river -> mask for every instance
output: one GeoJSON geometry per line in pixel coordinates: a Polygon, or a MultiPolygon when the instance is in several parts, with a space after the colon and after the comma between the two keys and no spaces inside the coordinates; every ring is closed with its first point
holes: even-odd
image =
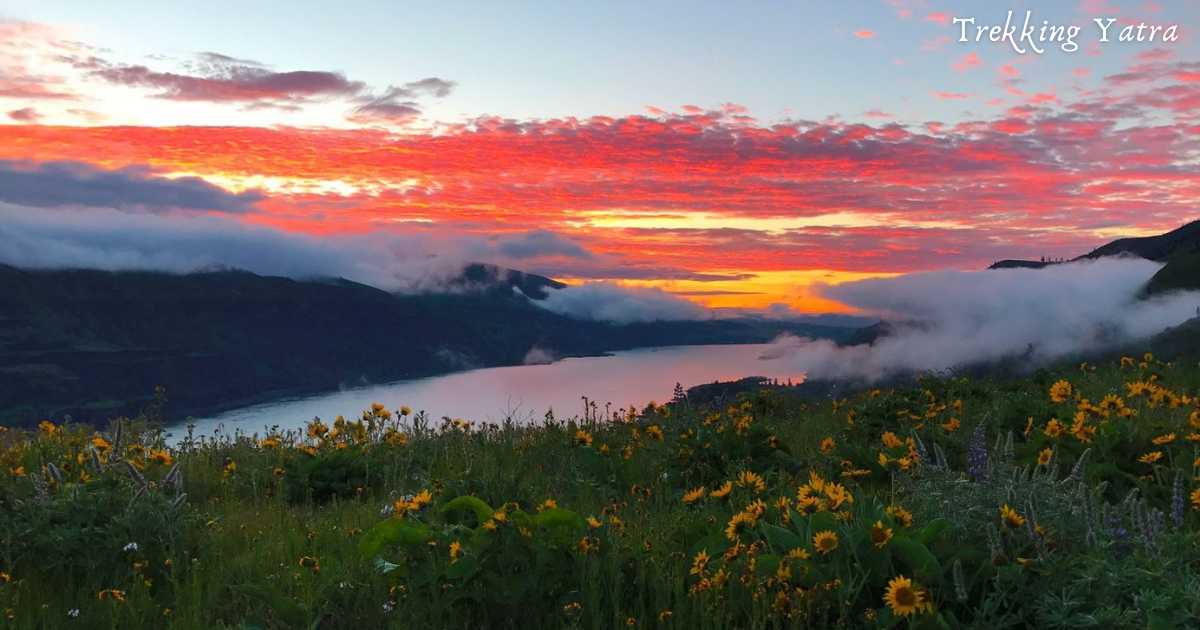
{"type": "MultiPolygon", "coordinates": [[[[599,357],[569,358],[548,364],[479,369],[428,378],[414,379],[283,400],[236,409],[210,417],[194,419],[197,434],[210,434],[219,426],[228,434],[237,429],[252,433],[276,425],[284,429],[299,427],[317,416],[328,421],[339,415],[354,418],[376,401],[396,410],[402,405],[427,412],[433,419],[448,417],[481,422],[498,422],[509,417],[521,423],[541,419],[551,408],[559,419],[583,414],[583,395],[596,403],[602,413],[608,402],[615,409],[633,404],[642,407],[650,401],[667,402],[672,396],[676,383],[689,386],[756,376],[799,382],[804,378],[787,360],[762,357],[766,344],[681,346],[636,349],[599,357]]],[[[168,428],[179,438],[184,430],[178,426],[168,428]]]]}

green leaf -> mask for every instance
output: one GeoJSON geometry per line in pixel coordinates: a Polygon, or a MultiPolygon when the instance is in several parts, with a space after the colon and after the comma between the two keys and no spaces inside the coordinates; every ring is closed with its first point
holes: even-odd
{"type": "Polygon", "coordinates": [[[925,545],[908,537],[896,536],[889,542],[888,549],[899,559],[913,569],[917,576],[928,581],[941,582],[942,570],[936,558],[925,545]]]}
{"type": "Polygon", "coordinates": [[[429,527],[423,524],[392,518],[376,524],[372,529],[365,533],[359,543],[360,554],[365,558],[370,558],[376,555],[385,547],[392,544],[399,544],[409,546],[425,544],[431,537],[429,527]]]}
{"type": "Polygon", "coordinates": [[[496,511],[480,499],[472,496],[460,496],[450,501],[441,507],[439,513],[446,514],[454,511],[465,510],[469,510],[475,514],[480,524],[493,517],[496,511]]]}
{"type": "Polygon", "coordinates": [[[814,536],[823,531],[836,531],[838,527],[838,523],[832,513],[828,512],[819,512],[809,517],[809,524],[811,532],[814,536]]]}
{"type": "Polygon", "coordinates": [[[714,534],[704,538],[697,542],[692,549],[691,556],[693,557],[703,551],[707,552],[710,557],[725,553],[729,546],[729,541],[724,535],[718,534],[714,534]]]}
{"type": "Polygon", "coordinates": [[[552,528],[559,528],[578,532],[582,531],[587,527],[583,517],[572,511],[560,508],[549,508],[539,513],[532,517],[532,522],[539,527],[552,528]]]}
{"type": "Polygon", "coordinates": [[[952,524],[948,519],[939,518],[932,521],[922,528],[915,538],[923,543],[928,543],[938,534],[952,524]]]}
{"type": "Polygon", "coordinates": [[[806,542],[799,536],[792,532],[774,525],[767,524],[763,526],[763,532],[768,541],[783,551],[788,551],[805,546],[806,542]]]}
{"type": "Polygon", "coordinates": [[[479,571],[481,567],[476,559],[472,556],[464,556],[452,564],[448,567],[445,574],[448,579],[465,581],[479,571]]]}
{"type": "Polygon", "coordinates": [[[1156,615],[1149,618],[1147,626],[1148,630],[1172,630],[1177,627],[1173,622],[1161,616],[1156,615]]]}
{"type": "Polygon", "coordinates": [[[755,570],[757,575],[761,577],[770,577],[775,575],[779,567],[781,560],[781,556],[773,554],[762,554],[757,556],[757,560],[755,564],[755,570]]]}

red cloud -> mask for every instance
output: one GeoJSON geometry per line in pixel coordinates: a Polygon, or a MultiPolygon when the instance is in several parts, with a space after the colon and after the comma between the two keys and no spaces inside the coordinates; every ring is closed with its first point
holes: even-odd
{"type": "MultiPolygon", "coordinates": [[[[70,127],[0,124],[0,159],[87,162],[110,170],[131,167],[196,174],[213,182],[275,181],[242,220],[312,233],[388,231],[401,224],[416,230],[501,234],[545,229],[585,242],[597,260],[620,262],[603,272],[652,275],[670,267],[702,275],[729,268],[745,272],[802,269],[902,271],[943,266],[980,266],[998,258],[1051,251],[1085,251],[1099,240],[1089,231],[1119,225],[1164,229],[1194,215],[1200,180],[1193,163],[1200,150],[1200,126],[1191,117],[1200,107],[1200,83],[1164,80],[1194,67],[1163,66],[1161,81],[1099,88],[1094,96],[1064,104],[1047,88],[1002,113],[952,124],[901,125],[883,118],[888,112],[873,110],[864,114],[873,123],[780,121],[758,124],[741,106],[685,107],[681,113],[533,120],[481,117],[428,132],[394,133],[377,129],[70,127]],[[854,212],[853,224],[828,226],[829,218],[854,212]]],[[[570,269],[577,275],[602,273],[585,261],[570,269]]],[[[967,94],[931,92],[936,98],[967,99],[967,94]]]]}
{"type": "Polygon", "coordinates": [[[854,35],[860,38],[872,38],[876,36],[876,33],[873,31],[863,29],[865,30],[858,30],[854,31],[854,35]]]}

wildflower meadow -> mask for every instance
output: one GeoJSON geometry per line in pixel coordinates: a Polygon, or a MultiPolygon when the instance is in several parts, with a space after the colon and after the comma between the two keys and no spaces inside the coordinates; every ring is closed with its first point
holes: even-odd
{"type": "Polygon", "coordinates": [[[67,422],[0,432],[0,619],[10,628],[804,628],[1198,627],[1200,612],[1200,368],[1145,356],[1063,367],[1007,381],[935,375],[834,399],[801,398],[790,388],[770,387],[718,403],[687,400],[602,411],[585,404],[583,415],[524,426],[432,418],[401,405],[376,404],[358,416],[311,420],[302,430],[166,437],[159,425],[166,393],[139,418],[119,420],[103,431],[67,422]]]}

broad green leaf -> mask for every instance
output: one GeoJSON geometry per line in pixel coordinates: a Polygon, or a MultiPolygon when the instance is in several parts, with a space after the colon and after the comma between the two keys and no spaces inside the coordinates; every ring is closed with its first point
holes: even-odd
{"type": "Polygon", "coordinates": [[[813,535],[823,531],[832,531],[836,532],[838,528],[838,522],[831,512],[818,512],[810,517],[808,522],[813,535]]]}
{"type": "Polygon", "coordinates": [[[464,556],[452,564],[448,567],[445,574],[448,579],[465,581],[479,571],[481,567],[476,559],[472,556],[464,556]]]}
{"type": "Polygon", "coordinates": [[[587,527],[583,517],[572,511],[560,508],[549,508],[539,513],[532,517],[532,522],[539,527],[554,528],[561,528],[576,531],[582,531],[587,527]]]}
{"type": "Polygon", "coordinates": [[[762,530],[768,541],[783,551],[789,551],[793,549],[806,546],[806,541],[794,533],[774,525],[767,524],[763,526],[762,530]]]}
{"type": "Polygon", "coordinates": [[[921,542],[927,544],[939,533],[951,525],[949,519],[939,518],[932,521],[922,528],[915,538],[921,542]]]}
{"type": "Polygon", "coordinates": [[[475,514],[480,524],[493,517],[496,511],[480,499],[472,496],[460,496],[448,502],[439,509],[440,513],[444,514],[461,510],[469,510],[475,514]]]}
{"type": "Polygon", "coordinates": [[[925,545],[908,537],[896,536],[888,543],[888,548],[894,556],[910,567],[918,577],[928,581],[941,582],[942,576],[942,570],[936,558],[925,545]]]}
{"type": "Polygon", "coordinates": [[[410,546],[425,544],[431,536],[428,526],[418,523],[393,518],[378,523],[372,529],[365,533],[359,543],[359,551],[364,558],[370,558],[376,555],[385,547],[392,544],[398,544],[410,546]]]}
{"type": "Polygon", "coordinates": [[[702,551],[706,551],[710,557],[714,557],[725,552],[729,545],[729,541],[724,535],[718,534],[713,534],[702,539],[695,544],[690,555],[693,557],[702,551]]]}

